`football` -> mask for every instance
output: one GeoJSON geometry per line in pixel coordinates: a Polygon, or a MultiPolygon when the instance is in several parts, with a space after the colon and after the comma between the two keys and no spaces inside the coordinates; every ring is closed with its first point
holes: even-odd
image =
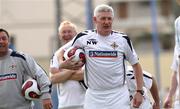
{"type": "Polygon", "coordinates": [[[34,100],[39,98],[41,94],[41,93],[38,86],[37,81],[34,79],[30,78],[24,82],[22,86],[22,91],[21,89],[22,94],[26,99],[30,100],[34,100]]]}
{"type": "Polygon", "coordinates": [[[73,46],[69,48],[65,51],[64,56],[65,60],[69,59],[71,56],[74,56],[72,60],[73,61],[78,62],[76,61],[81,61],[85,63],[85,53],[83,49],[78,47],[73,47],[73,46]]]}

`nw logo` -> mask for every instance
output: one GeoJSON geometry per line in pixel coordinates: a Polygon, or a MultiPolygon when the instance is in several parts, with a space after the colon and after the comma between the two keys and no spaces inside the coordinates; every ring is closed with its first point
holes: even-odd
{"type": "Polygon", "coordinates": [[[87,44],[87,45],[91,44],[96,45],[97,43],[96,39],[88,39],[87,44]]]}

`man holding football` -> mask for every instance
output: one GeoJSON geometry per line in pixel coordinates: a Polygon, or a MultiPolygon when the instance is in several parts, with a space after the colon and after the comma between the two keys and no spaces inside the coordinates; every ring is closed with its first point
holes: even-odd
{"type": "MultiPolygon", "coordinates": [[[[139,64],[137,55],[134,49],[130,40],[126,34],[118,32],[112,30],[112,25],[114,17],[114,12],[111,6],[105,5],[100,5],[95,8],[93,20],[96,26],[96,30],[87,30],[78,34],[75,38],[64,46],[62,47],[65,51],[70,45],[75,46],[79,46],[85,50],[86,59],[84,77],[85,82],[88,87],[85,97],[84,109],[130,109],[129,94],[126,82],[125,81],[126,70],[126,66],[125,62],[127,61],[132,65],[135,76],[136,83],[137,85],[135,94],[134,94],[132,106],[137,108],[141,105],[143,98],[143,81],[141,65],[139,64]]],[[[67,68],[73,69],[77,67],[78,65],[72,62],[70,58],[58,66],[61,68],[67,68]],[[66,63],[66,65],[63,64],[66,63]]]]}
{"type": "Polygon", "coordinates": [[[10,43],[10,37],[7,31],[3,29],[0,29],[0,109],[32,109],[31,105],[31,101],[27,100],[21,93],[22,89],[21,88],[23,84],[26,79],[24,79],[28,76],[35,79],[40,87],[41,94],[40,98],[42,102],[44,109],[51,109],[52,107],[50,94],[51,82],[50,82],[48,77],[44,71],[35,61],[32,57],[26,54],[9,49],[8,46],[10,43]]]}
{"type": "MultiPolygon", "coordinates": [[[[59,68],[59,66],[60,62],[64,60],[64,58],[59,56],[60,53],[65,51],[61,51],[62,48],[59,48],[54,54],[51,60],[50,67],[50,72],[51,76],[50,77],[53,84],[57,84],[58,96],[59,101],[58,105],[58,109],[83,109],[85,92],[86,90],[83,85],[83,72],[80,67],[78,70],[71,70],[63,69],[59,68]]],[[[68,21],[64,21],[60,24],[59,29],[59,38],[61,42],[63,45],[70,41],[77,33],[76,30],[76,26],[72,23],[68,21]]]]}

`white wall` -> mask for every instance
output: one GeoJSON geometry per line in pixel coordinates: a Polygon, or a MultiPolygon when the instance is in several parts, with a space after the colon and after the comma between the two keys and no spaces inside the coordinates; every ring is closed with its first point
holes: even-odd
{"type": "Polygon", "coordinates": [[[5,28],[11,34],[15,35],[16,41],[16,49],[22,51],[26,52],[36,57],[46,57],[50,55],[50,38],[55,35],[55,25],[54,20],[55,22],[54,13],[54,3],[50,0],[0,0],[0,26],[1,28],[5,28]]]}

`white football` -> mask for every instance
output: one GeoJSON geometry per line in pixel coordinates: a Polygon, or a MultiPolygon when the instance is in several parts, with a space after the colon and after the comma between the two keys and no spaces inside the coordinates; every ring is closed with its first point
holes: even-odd
{"type": "Polygon", "coordinates": [[[34,100],[39,98],[41,94],[41,93],[38,86],[37,81],[34,79],[30,78],[24,82],[22,86],[22,91],[21,89],[22,94],[26,99],[30,100],[34,100]]]}
{"type": "Polygon", "coordinates": [[[71,56],[74,56],[72,60],[72,61],[76,61],[75,62],[82,60],[80,61],[85,62],[85,53],[83,49],[78,47],[73,47],[73,46],[69,48],[65,51],[64,56],[65,60],[69,59],[71,56]]]}

